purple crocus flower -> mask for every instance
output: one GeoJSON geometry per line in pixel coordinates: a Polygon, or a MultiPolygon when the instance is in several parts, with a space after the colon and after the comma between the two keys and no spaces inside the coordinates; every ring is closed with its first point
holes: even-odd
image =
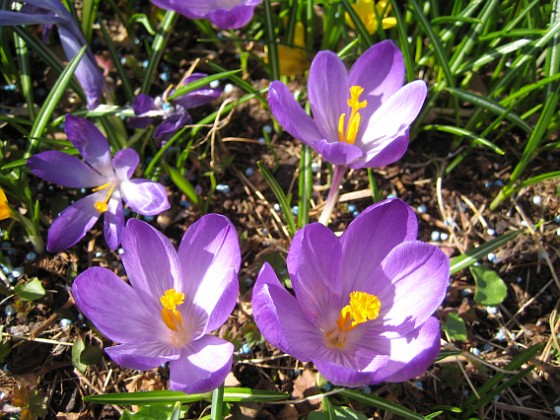
{"type": "Polygon", "coordinates": [[[432,245],[417,241],[417,223],[413,210],[401,200],[393,199],[375,204],[363,211],[348,227],[340,238],[322,224],[316,223],[305,226],[295,236],[287,257],[287,264],[295,297],[283,287],[269,264],[265,263],[260,272],[253,290],[252,305],[256,323],[265,338],[276,347],[300,360],[313,362],[324,377],[336,385],[356,387],[383,382],[394,382],[407,380],[425,372],[440,350],[440,322],[432,315],[444,299],[449,277],[449,259],[442,251],[432,245]]]}
{"type": "MultiPolygon", "coordinates": [[[[155,117],[163,117],[163,121],[158,125],[154,132],[153,137],[160,142],[166,142],[181,128],[192,121],[188,109],[200,106],[210,102],[219,97],[222,91],[220,88],[212,88],[208,86],[200,88],[169,101],[167,97],[175,91],[172,86],[163,93],[163,95],[154,98],[145,94],[139,94],[133,99],[132,104],[134,112],[138,117],[129,119],[129,126],[133,128],[145,128],[152,124],[155,117]]],[[[208,75],[201,73],[194,73],[183,78],[178,87],[186,85],[208,75]]]]}
{"type": "Polygon", "coordinates": [[[308,80],[308,92],[313,119],[306,113],[283,83],[275,80],[270,86],[268,100],[273,114],[283,128],[294,137],[323,155],[324,159],[335,165],[341,165],[356,169],[364,167],[380,167],[394,162],[402,157],[408,146],[409,128],[421,109],[427,93],[426,82],[419,80],[403,85],[405,70],[402,54],[392,41],[388,40],[374,45],[364,52],[353,65],[349,72],[337,55],[329,51],[320,51],[311,64],[308,80]]]}
{"type": "Polygon", "coordinates": [[[72,285],[72,292],[78,307],[106,337],[121,344],[104,349],[110,358],[123,367],[142,370],[152,369],[166,362],[170,363],[170,388],[188,393],[207,392],[222,384],[231,369],[233,344],[210,334],[225,322],[235,306],[239,289],[238,276],[240,265],[240,251],[235,228],[225,216],[208,214],[189,227],[184,235],[177,252],[170,241],[163,234],[144,222],[134,219],[128,221],[123,233],[122,244],[122,260],[130,285],[108,269],[97,267],[90,268],[78,276],[72,285]]]}
{"type": "Polygon", "coordinates": [[[153,4],[163,9],[172,10],[189,18],[194,19],[207,19],[216,26],[223,29],[234,29],[239,28],[245,25],[252,19],[255,6],[261,3],[263,0],[165,0],[151,0],[153,4]]]}
{"type": "MultiPolygon", "coordinates": [[[[68,59],[73,59],[82,47],[86,45],[86,41],[77,22],[59,0],[26,0],[20,12],[0,11],[0,26],[9,25],[25,25],[38,24],[51,26],[56,24],[62,46],[68,59]]],[[[99,104],[105,84],[102,73],[89,47],[75,70],[75,74],[86,95],[88,109],[95,109],[99,104]]]]}
{"type": "Polygon", "coordinates": [[[112,159],[107,140],[94,124],[83,118],[66,115],[65,131],[68,138],[86,161],[59,151],[48,151],[40,153],[28,159],[27,164],[33,174],[49,182],[73,188],[93,188],[93,193],[79,200],[60,213],[49,229],[47,251],[56,252],[71,247],[84,237],[86,232],[90,230],[102,214],[104,214],[104,234],[106,242],[111,249],[116,249],[120,242],[124,223],[122,200],[135,212],[148,216],[157,215],[170,207],[165,188],[158,183],[139,178],[130,180],[139,162],[139,156],[135,150],[128,148],[118,151],[112,159]]]}

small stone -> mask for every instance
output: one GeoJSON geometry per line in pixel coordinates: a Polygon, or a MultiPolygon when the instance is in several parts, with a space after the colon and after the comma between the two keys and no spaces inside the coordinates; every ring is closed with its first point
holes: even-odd
{"type": "Polygon", "coordinates": [[[387,199],[391,199],[396,198],[398,197],[394,194],[388,194],[387,197],[387,199]]]}
{"type": "Polygon", "coordinates": [[[210,82],[209,86],[213,89],[215,89],[219,87],[220,85],[220,81],[218,80],[213,80],[215,81],[210,82]]]}
{"type": "Polygon", "coordinates": [[[441,235],[439,231],[432,231],[431,234],[431,240],[435,242],[435,241],[439,241],[441,235]]]}
{"type": "Polygon", "coordinates": [[[149,63],[148,60],[144,60],[142,63],[142,67],[145,68],[147,68],[149,63]]]}
{"type": "Polygon", "coordinates": [[[263,129],[266,133],[270,134],[272,131],[272,126],[271,126],[268,124],[267,124],[263,126],[263,129]]]}
{"type": "Polygon", "coordinates": [[[368,394],[371,393],[372,389],[370,388],[372,387],[366,386],[362,388],[361,387],[361,392],[364,393],[368,394]]]}
{"type": "Polygon", "coordinates": [[[524,227],[528,227],[528,223],[524,220],[523,220],[519,222],[520,226],[524,227]]]}
{"type": "Polygon", "coordinates": [[[353,212],[352,215],[355,219],[360,213],[358,210],[357,210],[353,212]]]}
{"type": "Polygon", "coordinates": [[[532,200],[533,204],[537,205],[541,205],[542,203],[542,197],[538,195],[536,195],[532,197],[532,200]]]}
{"type": "Polygon", "coordinates": [[[414,384],[418,389],[423,390],[424,388],[424,384],[420,381],[415,381],[414,384]]]}
{"type": "Polygon", "coordinates": [[[231,84],[229,83],[225,85],[224,90],[223,90],[225,94],[229,94],[229,93],[233,92],[234,88],[235,87],[231,84]]]}
{"type": "Polygon", "coordinates": [[[163,82],[167,82],[169,79],[169,74],[167,72],[163,72],[159,75],[160,77],[160,78],[163,82]]]}
{"type": "Polygon", "coordinates": [[[297,216],[299,213],[299,206],[293,206],[292,209],[292,213],[297,216]]]}
{"type": "Polygon", "coordinates": [[[124,250],[121,246],[119,249],[118,247],[118,251],[117,251],[119,255],[123,255],[125,251],[124,250]]]}
{"type": "Polygon", "coordinates": [[[16,311],[12,305],[7,305],[4,310],[6,316],[9,317],[14,316],[16,313],[16,311]]]}
{"type": "Polygon", "coordinates": [[[506,339],[505,329],[504,328],[500,328],[500,329],[497,333],[495,337],[497,340],[501,341],[505,341],[506,339]]]}
{"type": "Polygon", "coordinates": [[[493,186],[494,184],[494,182],[492,181],[488,181],[486,182],[485,182],[484,186],[487,188],[489,188],[493,186]]]}
{"type": "Polygon", "coordinates": [[[252,177],[255,173],[255,172],[254,168],[250,167],[249,167],[245,169],[245,175],[249,177],[252,177]]]}
{"type": "Polygon", "coordinates": [[[474,294],[472,290],[468,288],[466,288],[462,290],[461,293],[463,296],[468,297],[472,296],[474,294]]]}
{"type": "Polygon", "coordinates": [[[497,179],[494,181],[494,185],[498,187],[503,187],[504,185],[503,181],[501,179],[497,179]]]}
{"type": "Polygon", "coordinates": [[[66,329],[71,326],[72,322],[71,320],[66,318],[62,318],[59,322],[59,324],[62,329],[66,329]]]}
{"type": "Polygon", "coordinates": [[[356,210],[356,205],[354,204],[349,204],[348,207],[348,211],[351,213],[355,212],[357,209],[356,210]]]}
{"type": "Polygon", "coordinates": [[[195,187],[195,194],[197,195],[201,195],[203,190],[202,186],[200,184],[196,184],[195,187]]]}
{"type": "Polygon", "coordinates": [[[491,315],[496,315],[498,312],[498,308],[494,306],[487,306],[486,309],[487,313],[491,315]]]}
{"type": "Polygon", "coordinates": [[[150,222],[154,220],[154,216],[143,216],[143,217],[146,222],[150,222]]]}
{"type": "Polygon", "coordinates": [[[217,184],[216,187],[216,191],[226,194],[231,192],[231,189],[229,185],[225,184],[217,184]]]}
{"type": "Polygon", "coordinates": [[[494,229],[490,228],[487,229],[487,234],[490,236],[494,236],[496,235],[496,231],[494,229]]]}
{"type": "Polygon", "coordinates": [[[251,347],[246,343],[244,343],[241,348],[239,352],[243,355],[246,355],[251,353],[251,347]]]}
{"type": "Polygon", "coordinates": [[[104,253],[100,251],[96,251],[94,254],[94,255],[96,258],[100,258],[104,256],[104,253]]]}
{"type": "Polygon", "coordinates": [[[25,259],[28,261],[34,261],[36,259],[37,255],[35,252],[32,251],[27,253],[25,259]]]}
{"type": "Polygon", "coordinates": [[[12,276],[15,278],[19,278],[23,273],[23,267],[17,267],[12,270],[12,276]]]}
{"type": "Polygon", "coordinates": [[[275,203],[273,206],[273,209],[278,212],[278,210],[279,212],[281,208],[279,204],[279,203],[275,203]]]}
{"type": "Polygon", "coordinates": [[[259,139],[257,140],[259,144],[265,144],[266,142],[265,138],[263,137],[259,137],[261,138],[257,138],[259,139]]]}
{"type": "Polygon", "coordinates": [[[518,283],[522,283],[523,281],[523,277],[519,276],[518,278],[517,276],[516,282],[518,283]]]}
{"type": "Polygon", "coordinates": [[[421,205],[417,207],[417,211],[420,213],[425,213],[427,212],[427,208],[426,206],[422,204],[423,205],[421,205]]]}
{"type": "Polygon", "coordinates": [[[554,409],[555,414],[560,416],[560,406],[555,406],[554,409]]]}
{"type": "Polygon", "coordinates": [[[488,261],[492,262],[496,262],[497,259],[497,255],[496,254],[491,252],[487,256],[488,261]]]}
{"type": "Polygon", "coordinates": [[[474,347],[470,349],[471,353],[476,356],[478,356],[482,353],[481,352],[478,348],[474,347]]]}
{"type": "Polygon", "coordinates": [[[183,208],[188,209],[189,209],[191,205],[190,204],[188,201],[184,200],[180,201],[180,204],[183,208]]]}
{"type": "Polygon", "coordinates": [[[449,238],[449,234],[448,234],[444,232],[442,232],[440,236],[440,239],[443,241],[445,241],[449,238]]]}
{"type": "Polygon", "coordinates": [[[492,350],[493,348],[490,344],[486,343],[483,346],[483,350],[484,352],[492,350]]]}
{"type": "Polygon", "coordinates": [[[313,173],[318,173],[320,169],[320,164],[317,162],[312,162],[311,167],[313,173]]]}

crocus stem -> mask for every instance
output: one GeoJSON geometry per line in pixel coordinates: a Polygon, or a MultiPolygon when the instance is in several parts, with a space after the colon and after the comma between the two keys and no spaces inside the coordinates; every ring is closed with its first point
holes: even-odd
{"type": "Polygon", "coordinates": [[[223,418],[222,411],[224,391],[224,386],[222,385],[213,390],[211,408],[211,420],[222,420],[223,418]]]}
{"type": "Polygon", "coordinates": [[[336,203],[337,203],[339,194],[338,192],[344,175],[346,171],[346,166],[342,166],[334,165],[332,180],[331,185],[326,202],[325,206],[323,210],[319,219],[319,223],[327,226],[332,212],[336,203]]]}

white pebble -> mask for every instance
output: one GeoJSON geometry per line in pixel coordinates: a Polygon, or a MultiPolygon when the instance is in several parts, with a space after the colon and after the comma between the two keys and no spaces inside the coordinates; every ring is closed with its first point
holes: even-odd
{"type": "Polygon", "coordinates": [[[224,93],[229,94],[227,93],[231,93],[234,89],[234,86],[231,84],[229,83],[225,85],[224,89],[224,93]]]}
{"type": "Polygon", "coordinates": [[[555,406],[554,409],[554,411],[556,415],[560,415],[560,406],[555,406]]]}
{"type": "Polygon", "coordinates": [[[214,89],[218,88],[220,85],[220,81],[218,80],[213,80],[215,81],[210,82],[209,86],[214,89]]]}
{"type": "Polygon", "coordinates": [[[538,195],[536,195],[532,197],[532,200],[533,204],[537,205],[541,205],[542,203],[542,197],[538,195]]]}
{"type": "Polygon", "coordinates": [[[491,315],[496,315],[498,312],[498,308],[494,306],[487,306],[486,309],[487,313],[491,315]]]}
{"type": "Polygon", "coordinates": [[[446,241],[449,237],[449,235],[447,233],[443,232],[442,232],[440,236],[440,238],[442,241],[446,241]]]}
{"type": "Polygon", "coordinates": [[[495,262],[497,258],[497,257],[495,253],[489,253],[487,256],[488,261],[493,262],[495,262]]]}
{"type": "Polygon", "coordinates": [[[434,241],[439,241],[440,239],[441,233],[438,231],[432,231],[431,234],[431,240],[434,241]]]}
{"type": "Polygon", "coordinates": [[[490,228],[487,229],[487,234],[491,236],[495,236],[496,235],[496,231],[494,229],[490,228]]]}

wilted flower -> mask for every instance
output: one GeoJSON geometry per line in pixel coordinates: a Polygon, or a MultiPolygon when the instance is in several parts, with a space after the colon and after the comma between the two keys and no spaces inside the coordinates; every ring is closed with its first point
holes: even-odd
{"type": "Polygon", "coordinates": [[[238,276],[240,265],[240,251],[235,228],[225,216],[208,214],[189,227],[184,235],[177,252],[166,237],[148,224],[135,219],[129,220],[123,232],[122,247],[122,260],[130,285],[109,270],[98,267],[90,268],[78,276],[72,286],[73,295],[78,307],[106,337],[121,344],[104,349],[113,361],[126,368],[146,370],[170,361],[170,388],[190,393],[206,392],[220,386],[231,369],[233,348],[231,343],[209,334],[225,322],[235,306],[239,289],[238,276]]]}
{"type": "Polygon", "coordinates": [[[273,115],[288,133],[323,155],[324,159],[335,165],[341,165],[356,169],[364,167],[378,167],[395,162],[402,157],[408,146],[409,128],[421,109],[427,93],[426,82],[419,80],[403,85],[405,71],[403,58],[399,49],[390,41],[384,41],[372,46],[361,55],[348,73],[343,63],[332,51],[320,51],[312,62],[308,79],[308,92],[313,118],[307,115],[283,83],[275,80],[270,86],[268,99],[273,115]]]}
{"type": "Polygon", "coordinates": [[[3,220],[8,218],[11,217],[12,213],[9,207],[7,198],[5,193],[1,187],[0,189],[0,220],[3,220]]]}
{"type": "Polygon", "coordinates": [[[178,1],[174,0],[151,0],[153,4],[163,9],[172,10],[189,18],[194,19],[207,19],[216,26],[223,29],[234,29],[239,28],[245,25],[252,19],[255,6],[261,3],[263,0],[215,0],[211,1],[203,0],[178,1]]]}
{"type": "MultiPolygon", "coordinates": [[[[168,100],[168,96],[172,95],[175,88],[171,85],[162,95],[154,98],[145,94],[140,94],[133,99],[132,106],[136,117],[129,120],[129,125],[133,128],[145,128],[152,124],[155,117],[162,117],[163,121],[158,125],[154,132],[153,137],[160,142],[164,142],[168,140],[181,128],[192,121],[188,109],[203,105],[219,97],[222,92],[220,88],[212,88],[208,86],[200,88],[180,96],[172,100],[168,100]]],[[[181,87],[208,75],[201,73],[194,73],[182,79],[177,87],[181,87]]]]}
{"type": "MultiPolygon", "coordinates": [[[[395,27],[397,23],[396,18],[388,16],[391,9],[391,5],[386,0],[382,0],[375,2],[372,0],[357,0],[355,4],[352,4],[352,8],[354,9],[370,35],[372,35],[377,32],[378,24],[379,20],[381,20],[382,28],[385,30],[395,27]]],[[[356,28],[349,14],[345,12],[345,17],[347,22],[352,29],[356,28]]]]}
{"type": "Polygon", "coordinates": [[[311,361],[332,384],[355,387],[383,382],[394,382],[407,380],[425,372],[440,350],[440,322],[432,315],[444,299],[449,277],[449,259],[442,251],[432,245],[417,241],[417,223],[413,210],[400,199],[382,201],[366,209],[351,223],[340,238],[323,225],[316,223],[307,225],[296,234],[288,254],[287,265],[295,297],[283,287],[269,264],[265,263],[259,274],[253,291],[252,306],[256,323],[265,338],[276,347],[304,362],[311,361]]]}
{"type": "Polygon", "coordinates": [[[122,199],[133,210],[139,214],[152,216],[170,208],[165,188],[161,184],[143,179],[130,180],[139,162],[139,156],[135,150],[128,148],[118,151],[112,159],[107,140],[94,124],[83,118],[66,115],[65,131],[70,141],[80,153],[85,161],[60,151],[48,151],[40,153],[28,159],[27,164],[33,174],[50,182],[68,187],[79,188],[92,188],[93,193],[79,200],[60,213],[49,229],[47,251],[56,252],[71,247],[84,237],[87,231],[91,229],[102,214],[104,214],[104,234],[106,242],[111,249],[116,249],[119,244],[124,222],[122,199]]]}
{"type": "MultiPolygon", "coordinates": [[[[38,24],[51,26],[57,25],[60,41],[69,61],[74,58],[83,46],[87,44],[79,25],[73,17],[59,0],[25,0],[25,3],[19,12],[0,11],[0,26],[7,25],[23,25],[38,24]]],[[[86,95],[88,109],[95,109],[99,104],[105,84],[102,74],[89,47],[75,70],[75,74],[86,95]]]]}

